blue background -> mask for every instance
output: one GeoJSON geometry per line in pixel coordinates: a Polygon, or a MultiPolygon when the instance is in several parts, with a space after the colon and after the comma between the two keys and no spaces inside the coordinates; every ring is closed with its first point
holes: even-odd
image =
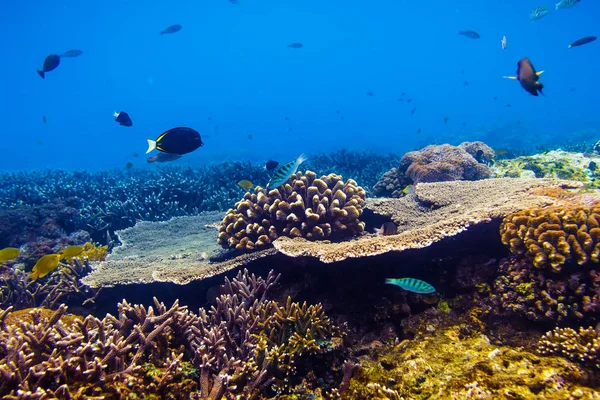
{"type": "Polygon", "coordinates": [[[599,139],[598,84],[600,41],[568,50],[567,45],[580,37],[600,34],[600,2],[583,0],[574,8],[555,11],[553,2],[522,0],[459,1],[393,0],[386,1],[242,0],[236,6],[225,0],[166,1],[150,0],[41,2],[30,0],[4,0],[0,17],[3,61],[0,65],[2,152],[0,170],[57,168],[94,170],[124,167],[128,160],[145,169],[146,139],[153,139],[168,128],[187,125],[199,131],[206,145],[175,163],[196,165],[225,160],[264,161],[272,157],[286,162],[299,154],[347,148],[402,153],[428,144],[482,139],[491,145],[527,148],[599,139]],[[542,74],[546,97],[533,97],[520,88],[517,82],[501,79],[503,75],[514,75],[518,60],[527,55],[542,74]],[[72,48],[85,51],[80,58],[62,58],[61,65],[42,80],[36,73],[49,53],[59,54],[72,48]],[[112,112],[126,110],[133,119],[134,127],[121,127],[113,120],[112,112]],[[541,4],[552,11],[540,21],[529,22],[530,11],[541,4]],[[183,24],[183,30],[172,35],[158,35],[161,30],[172,24],[183,24]],[[482,38],[474,41],[456,33],[468,29],[477,30],[482,38]],[[509,47],[503,51],[499,41],[506,34],[509,47]],[[395,101],[404,91],[412,103],[395,101]],[[304,49],[287,48],[292,42],[304,43],[304,49]],[[141,158],[130,157],[136,151],[141,158]]]}

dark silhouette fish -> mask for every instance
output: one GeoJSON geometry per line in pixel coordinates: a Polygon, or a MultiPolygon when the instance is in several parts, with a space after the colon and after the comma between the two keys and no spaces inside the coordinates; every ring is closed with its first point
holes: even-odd
{"type": "Polygon", "coordinates": [[[397,234],[397,225],[393,222],[386,222],[380,227],[382,228],[375,228],[374,231],[375,234],[384,236],[393,235],[397,234]]]}
{"type": "Polygon", "coordinates": [[[61,54],[60,55],[61,58],[73,58],[81,56],[83,53],[83,51],[76,49],[71,49],[73,50],[69,50],[61,54]]]}
{"type": "Polygon", "coordinates": [[[279,162],[272,160],[268,160],[265,165],[265,169],[269,172],[271,172],[275,170],[279,164],[279,162]]]}
{"type": "Polygon", "coordinates": [[[534,96],[538,96],[543,91],[544,85],[538,82],[540,76],[544,71],[536,71],[533,65],[529,59],[525,57],[518,62],[517,75],[515,76],[506,76],[503,78],[511,79],[519,81],[521,85],[526,91],[534,96]]]}
{"type": "Polygon", "coordinates": [[[458,31],[459,35],[461,35],[471,39],[478,39],[481,37],[480,34],[474,31],[470,30],[467,30],[463,31],[458,31]]]}
{"type": "Polygon", "coordinates": [[[44,78],[45,80],[45,73],[51,71],[55,69],[59,66],[60,62],[60,56],[55,54],[51,54],[46,57],[44,61],[42,70],[37,70],[37,72],[43,80],[44,78]]]}
{"type": "Polygon", "coordinates": [[[123,126],[130,127],[133,125],[132,121],[130,117],[126,112],[122,111],[118,113],[114,112],[113,116],[115,117],[115,121],[121,125],[123,126]]]}
{"type": "Polygon", "coordinates": [[[301,43],[292,43],[287,46],[290,48],[302,48],[303,46],[303,44],[301,43]]]}
{"type": "Polygon", "coordinates": [[[168,34],[172,34],[177,32],[181,30],[182,29],[182,25],[176,24],[168,27],[160,32],[161,35],[168,34]]]}
{"type": "Polygon", "coordinates": [[[584,45],[592,42],[598,39],[597,38],[596,36],[588,36],[577,40],[568,46],[568,48],[570,48],[584,45]]]}
{"type": "Polygon", "coordinates": [[[148,140],[148,149],[146,153],[148,153],[155,149],[161,152],[165,153],[183,155],[191,152],[204,145],[202,141],[199,133],[193,129],[185,127],[175,127],[163,133],[155,140],[148,140]]]}
{"type": "Polygon", "coordinates": [[[167,162],[174,161],[182,157],[181,155],[177,154],[160,153],[155,156],[149,157],[147,160],[148,163],[159,162],[167,162]]]}

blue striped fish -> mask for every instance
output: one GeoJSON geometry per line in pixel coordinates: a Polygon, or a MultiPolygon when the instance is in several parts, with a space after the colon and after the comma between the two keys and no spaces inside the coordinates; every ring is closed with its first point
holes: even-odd
{"type": "Polygon", "coordinates": [[[286,182],[291,176],[297,172],[298,168],[303,162],[308,159],[302,153],[296,160],[286,163],[277,167],[274,172],[270,180],[267,185],[267,190],[273,189],[277,188],[286,182]]]}
{"type": "Polygon", "coordinates": [[[412,278],[403,278],[399,279],[389,278],[385,281],[386,284],[390,284],[398,286],[407,291],[408,291],[420,294],[430,294],[436,292],[436,289],[431,285],[421,280],[416,279],[412,278]]]}
{"type": "Polygon", "coordinates": [[[530,20],[533,21],[538,20],[546,16],[549,12],[548,8],[544,7],[545,6],[541,6],[536,8],[531,12],[530,16],[530,20]]]}

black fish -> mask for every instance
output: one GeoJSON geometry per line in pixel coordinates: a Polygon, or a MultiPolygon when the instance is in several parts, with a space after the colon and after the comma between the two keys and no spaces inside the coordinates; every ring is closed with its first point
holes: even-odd
{"type": "Polygon", "coordinates": [[[250,134],[247,135],[248,140],[252,140],[253,138],[254,137],[250,134]]]}
{"type": "Polygon", "coordinates": [[[568,48],[570,48],[587,44],[592,42],[596,40],[598,38],[594,36],[588,36],[577,40],[568,46],[568,48]]]}
{"type": "Polygon", "coordinates": [[[273,160],[270,160],[265,163],[265,167],[268,172],[271,172],[275,170],[279,164],[278,162],[273,160]]]}
{"type": "Polygon", "coordinates": [[[47,119],[45,115],[43,115],[42,118],[43,124],[46,125],[47,123],[47,119]]]}
{"type": "Polygon", "coordinates": [[[176,24],[168,27],[160,32],[161,35],[166,34],[172,34],[177,32],[181,30],[182,29],[182,25],[176,24]]]}
{"type": "Polygon", "coordinates": [[[290,48],[302,48],[303,46],[303,44],[301,43],[292,43],[287,46],[290,48]]]}
{"type": "Polygon", "coordinates": [[[69,50],[61,54],[60,55],[61,58],[72,58],[77,57],[83,54],[83,51],[76,49],[71,49],[73,50],[69,50]]]}
{"type": "Polygon", "coordinates": [[[534,96],[539,96],[538,92],[543,94],[542,90],[544,87],[544,85],[538,82],[540,76],[544,71],[536,72],[535,68],[529,59],[525,57],[518,62],[518,67],[516,72],[518,76],[505,76],[505,78],[511,79],[519,81],[521,85],[526,91],[534,96]]]}
{"type": "Polygon", "coordinates": [[[199,133],[191,128],[183,127],[176,127],[161,134],[155,141],[151,140],[148,140],[148,149],[146,153],[150,152],[156,148],[157,150],[165,153],[183,155],[191,152],[204,145],[203,144],[199,133]]]}
{"type": "Polygon", "coordinates": [[[463,31],[458,31],[459,35],[461,35],[471,39],[479,39],[480,37],[480,36],[477,32],[470,30],[467,30],[463,31]]]}
{"type": "Polygon", "coordinates": [[[374,94],[374,93],[369,91],[369,92],[366,93],[368,97],[369,96],[373,96],[374,94]]]}
{"type": "Polygon", "coordinates": [[[53,70],[59,66],[60,62],[60,56],[55,54],[51,54],[46,57],[44,61],[42,70],[37,70],[37,72],[42,78],[43,80],[45,77],[45,73],[53,70]]]}
{"type": "Polygon", "coordinates": [[[114,116],[116,122],[123,126],[130,127],[133,125],[132,121],[130,117],[126,112],[122,111],[118,113],[114,112],[113,116],[114,116]]]}
{"type": "Polygon", "coordinates": [[[417,109],[415,106],[411,111],[411,113],[410,111],[411,115],[414,115],[417,109]]]}
{"type": "Polygon", "coordinates": [[[386,222],[380,227],[382,228],[375,228],[374,233],[378,235],[388,236],[389,235],[393,235],[397,234],[397,225],[393,222],[386,222]]]}
{"type": "Polygon", "coordinates": [[[182,156],[178,154],[160,153],[155,156],[149,157],[147,160],[148,163],[159,162],[168,162],[176,160],[182,157],[182,156]]]}
{"type": "Polygon", "coordinates": [[[125,167],[126,169],[130,169],[133,168],[134,164],[132,162],[128,162],[125,167]]]}

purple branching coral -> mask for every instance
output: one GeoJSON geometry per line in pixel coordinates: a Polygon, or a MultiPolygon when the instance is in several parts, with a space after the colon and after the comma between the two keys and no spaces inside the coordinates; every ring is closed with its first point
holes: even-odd
{"type": "Polygon", "coordinates": [[[215,306],[196,315],[176,302],[170,309],[155,299],[155,306],[147,308],[123,302],[118,305],[118,316],[108,315],[102,319],[91,316],[85,318],[68,316],[64,304],[54,312],[43,309],[33,309],[25,315],[13,316],[12,307],[0,312],[0,396],[7,399],[28,398],[92,398],[96,397],[125,398],[156,396],[164,398],[220,399],[224,396],[249,399],[271,397],[286,393],[303,393],[308,386],[316,387],[319,376],[315,371],[321,369],[331,369],[340,351],[345,330],[331,321],[324,313],[321,305],[309,306],[290,301],[282,304],[266,299],[269,290],[280,277],[271,271],[265,280],[250,274],[245,270],[232,280],[227,280],[215,306]]]}

